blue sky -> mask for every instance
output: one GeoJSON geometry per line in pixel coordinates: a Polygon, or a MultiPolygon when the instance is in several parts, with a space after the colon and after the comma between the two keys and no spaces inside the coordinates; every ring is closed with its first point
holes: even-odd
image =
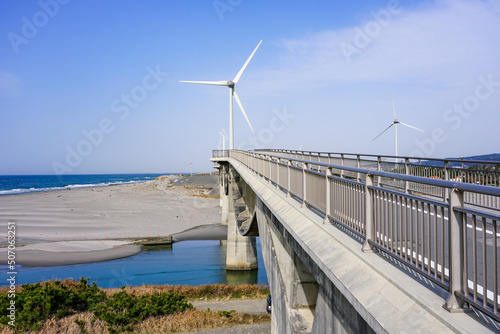
{"type": "Polygon", "coordinates": [[[232,80],[260,40],[262,44],[235,87],[255,130],[253,135],[235,103],[235,146],[241,148],[281,148],[394,155],[394,128],[371,141],[393,121],[391,93],[394,99],[398,120],[422,129],[423,133],[399,126],[399,155],[453,157],[500,152],[500,2],[494,0],[418,1],[378,1],[277,0],[141,1],[94,1],[62,0],[0,1],[0,174],[179,172],[189,171],[191,162],[195,171],[211,171],[210,151],[217,148],[221,130],[228,132],[228,89],[224,87],[183,84],[178,80],[232,80]]]}

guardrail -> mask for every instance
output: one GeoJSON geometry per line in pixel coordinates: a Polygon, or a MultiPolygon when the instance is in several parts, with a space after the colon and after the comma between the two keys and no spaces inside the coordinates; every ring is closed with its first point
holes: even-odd
{"type": "Polygon", "coordinates": [[[500,304],[498,273],[500,267],[498,253],[500,233],[499,226],[500,216],[482,207],[470,207],[465,200],[467,193],[490,196],[496,201],[500,200],[500,188],[461,182],[409,175],[359,167],[361,161],[357,159],[357,167],[265,153],[233,150],[223,154],[215,150],[213,158],[234,158],[287,194],[324,217],[326,222],[332,222],[355,234],[363,243],[363,250],[379,250],[405,264],[436,284],[450,292],[444,306],[451,311],[472,306],[500,322],[499,308],[500,304]],[[404,188],[393,189],[384,185],[380,180],[392,180],[397,184],[405,184],[404,188]],[[424,195],[433,190],[448,195],[440,198],[424,195]],[[427,191],[420,193],[410,193],[406,191],[414,186],[427,191]]]}
{"type": "MultiPolygon", "coordinates": [[[[321,162],[343,166],[355,167],[401,174],[425,177],[458,182],[500,187],[500,161],[494,161],[451,159],[420,158],[401,156],[387,156],[363,154],[306,151],[278,149],[255,150],[256,151],[290,158],[321,162]],[[477,168],[463,168],[469,165],[477,168]],[[460,164],[460,166],[453,166],[453,164],[460,164]]],[[[448,196],[447,190],[432,186],[423,186],[419,184],[400,181],[390,178],[380,177],[376,179],[377,185],[411,193],[415,193],[446,200],[448,196]]],[[[465,202],[472,205],[493,209],[500,211],[500,199],[492,196],[470,193],[465,193],[465,202]]],[[[355,177],[355,176],[347,174],[348,176],[355,177]]]]}

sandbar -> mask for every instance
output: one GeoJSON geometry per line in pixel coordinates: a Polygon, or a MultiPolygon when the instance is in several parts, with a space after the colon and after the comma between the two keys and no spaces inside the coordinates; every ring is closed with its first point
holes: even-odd
{"type": "Polygon", "coordinates": [[[141,251],[141,246],[133,244],[134,238],[139,238],[174,235],[179,235],[178,240],[223,239],[224,229],[220,227],[221,218],[220,199],[208,195],[209,190],[195,187],[173,186],[171,182],[179,176],[168,176],[143,183],[53,191],[18,195],[0,196],[0,264],[7,263],[7,222],[14,222],[16,234],[16,263],[25,266],[49,266],[93,262],[119,258],[136,254],[141,251]]]}

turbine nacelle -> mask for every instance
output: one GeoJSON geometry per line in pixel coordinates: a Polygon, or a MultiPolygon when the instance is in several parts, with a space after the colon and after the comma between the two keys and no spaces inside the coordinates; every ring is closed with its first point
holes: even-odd
{"type": "Polygon", "coordinates": [[[185,83],[190,83],[211,85],[226,86],[230,88],[230,98],[229,133],[229,149],[234,149],[234,142],[233,119],[233,98],[235,99],[252,132],[255,133],[255,132],[246,114],[239,98],[235,90],[235,85],[239,80],[243,72],[252,58],[262,42],[261,40],[245,63],[232,81],[179,81],[185,83]]]}
{"type": "Polygon", "coordinates": [[[404,125],[404,126],[423,132],[425,131],[410,125],[404,123],[399,121],[396,116],[395,108],[394,103],[392,96],[391,96],[393,107],[394,121],[388,127],[372,140],[373,141],[375,140],[388,130],[393,126],[395,126],[395,152],[396,158],[398,155],[398,147],[397,128],[398,124],[404,125]]]}

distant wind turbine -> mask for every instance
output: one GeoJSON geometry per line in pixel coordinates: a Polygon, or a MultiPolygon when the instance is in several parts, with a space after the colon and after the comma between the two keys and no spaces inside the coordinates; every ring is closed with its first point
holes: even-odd
{"type": "Polygon", "coordinates": [[[394,119],[393,123],[388,126],[385,130],[373,139],[373,141],[379,137],[390,128],[390,127],[395,126],[395,155],[397,158],[398,154],[398,134],[397,130],[398,124],[400,124],[419,131],[424,132],[424,131],[420,129],[410,125],[404,123],[399,121],[397,118],[395,110],[394,101],[392,96],[391,95],[392,103],[393,107],[394,119]]]}
{"type": "Polygon", "coordinates": [[[225,86],[229,87],[229,149],[234,149],[234,140],[233,117],[233,97],[234,97],[248,124],[253,133],[255,133],[253,128],[246,114],[239,98],[235,90],[235,85],[239,80],[243,72],[252,58],[262,42],[261,40],[243,66],[232,81],[181,81],[179,82],[186,83],[204,84],[211,85],[225,86]]]}
{"type": "Polygon", "coordinates": [[[221,150],[225,150],[225,143],[227,140],[227,135],[224,129],[221,129],[223,130],[219,132],[220,137],[219,140],[218,149],[221,150]]]}

